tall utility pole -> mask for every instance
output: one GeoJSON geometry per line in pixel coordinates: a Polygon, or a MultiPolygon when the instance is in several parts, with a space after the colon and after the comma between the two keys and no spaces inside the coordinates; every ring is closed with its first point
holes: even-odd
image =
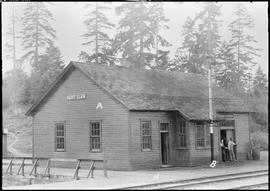
{"type": "Polygon", "coordinates": [[[209,69],[208,73],[209,83],[209,117],[210,127],[209,125],[210,131],[210,136],[211,154],[211,163],[214,159],[214,154],[213,137],[213,117],[212,100],[212,88],[211,71],[211,64],[212,60],[211,47],[211,26],[210,13],[210,9],[208,9],[208,60],[207,58],[209,69]]]}
{"type": "MultiPolygon", "coordinates": [[[[247,96],[248,102],[248,111],[250,106],[250,100],[251,102],[250,97],[250,81],[252,76],[251,76],[252,74],[250,73],[252,72],[248,73],[248,98],[247,96]]],[[[252,160],[252,155],[251,142],[251,138],[250,131],[251,133],[250,125],[247,127],[249,128],[249,136],[250,150],[250,160],[252,160]]],[[[248,123],[250,124],[250,117],[250,113],[248,113],[248,123]]]]}

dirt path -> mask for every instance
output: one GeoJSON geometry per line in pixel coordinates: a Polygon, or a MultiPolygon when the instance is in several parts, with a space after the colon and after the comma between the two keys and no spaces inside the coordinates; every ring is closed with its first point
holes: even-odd
{"type": "Polygon", "coordinates": [[[28,157],[32,156],[31,155],[23,153],[13,147],[18,141],[18,136],[16,136],[16,134],[12,132],[9,132],[9,133],[14,139],[14,140],[8,147],[8,151],[13,154],[11,155],[13,156],[28,157]]]}

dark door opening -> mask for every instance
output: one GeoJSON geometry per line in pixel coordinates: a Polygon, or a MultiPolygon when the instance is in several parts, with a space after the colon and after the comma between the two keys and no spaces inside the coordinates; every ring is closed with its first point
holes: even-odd
{"type": "MultiPolygon", "coordinates": [[[[226,140],[227,144],[230,139],[231,137],[232,139],[236,144],[235,137],[235,133],[234,129],[222,129],[224,130],[220,130],[220,143],[222,139],[225,140],[226,140]]],[[[236,159],[237,159],[237,150],[235,145],[234,147],[234,151],[236,159]]]]}
{"type": "Polygon", "coordinates": [[[168,153],[169,149],[168,146],[169,148],[168,132],[161,132],[161,151],[162,165],[168,165],[168,153]]]}

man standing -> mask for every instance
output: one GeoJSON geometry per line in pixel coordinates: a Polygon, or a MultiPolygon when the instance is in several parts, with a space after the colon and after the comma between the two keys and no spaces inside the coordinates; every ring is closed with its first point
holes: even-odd
{"type": "Polygon", "coordinates": [[[226,148],[224,144],[224,140],[222,139],[221,138],[221,143],[220,143],[222,155],[222,161],[225,162],[226,162],[226,148]]]}
{"type": "Polygon", "coordinates": [[[232,140],[232,139],[231,137],[228,143],[228,147],[230,155],[230,160],[232,160],[237,161],[235,157],[234,149],[234,145],[236,145],[232,140]]]}

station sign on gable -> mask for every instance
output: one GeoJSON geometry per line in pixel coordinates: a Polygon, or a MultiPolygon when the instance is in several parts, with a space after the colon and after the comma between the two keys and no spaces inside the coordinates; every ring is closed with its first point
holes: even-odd
{"type": "Polygon", "coordinates": [[[79,100],[86,99],[86,94],[75,94],[73,95],[67,95],[67,101],[75,100],[79,100]]]}

